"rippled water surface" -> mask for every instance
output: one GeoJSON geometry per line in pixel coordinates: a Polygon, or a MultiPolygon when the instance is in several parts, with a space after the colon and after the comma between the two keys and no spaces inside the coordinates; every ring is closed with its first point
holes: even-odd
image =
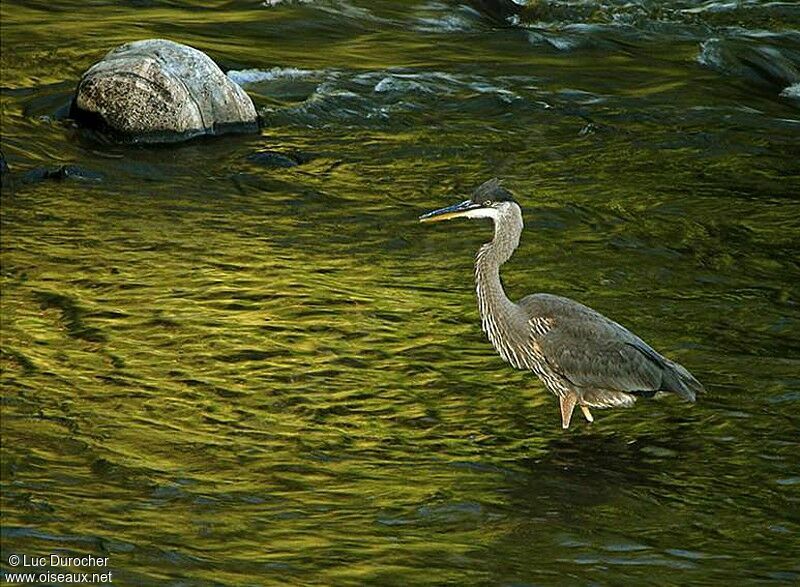
{"type": "Polygon", "coordinates": [[[794,584],[800,581],[800,358],[798,297],[800,241],[800,8],[790,2],[535,2],[510,23],[453,3],[432,1],[2,2],[2,149],[11,171],[2,182],[2,570],[11,554],[107,555],[116,585],[291,585],[794,584]],[[481,223],[417,224],[418,214],[452,202],[492,175],[502,177],[524,206],[526,227],[520,248],[503,273],[511,298],[542,290],[572,297],[605,312],[687,367],[709,388],[694,407],[669,398],[597,414],[592,426],[577,418],[568,432],[561,431],[557,404],[534,377],[503,364],[480,331],[471,278],[473,253],[491,232],[481,223]],[[77,130],[65,114],[80,73],[117,44],[162,36],[204,49],[252,95],[265,124],[263,132],[160,147],[119,146],[77,130]]]}

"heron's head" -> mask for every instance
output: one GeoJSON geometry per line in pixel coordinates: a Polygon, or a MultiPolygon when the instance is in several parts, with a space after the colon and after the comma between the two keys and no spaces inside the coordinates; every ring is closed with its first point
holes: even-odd
{"type": "Polygon", "coordinates": [[[509,215],[519,216],[520,209],[511,192],[502,186],[499,178],[494,178],[485,182],[475,189],[471,198],[450,206],[432,211],[419,217],[420,222],[434,222],[459,218],[489,218],[496,221],[509,215]]]}

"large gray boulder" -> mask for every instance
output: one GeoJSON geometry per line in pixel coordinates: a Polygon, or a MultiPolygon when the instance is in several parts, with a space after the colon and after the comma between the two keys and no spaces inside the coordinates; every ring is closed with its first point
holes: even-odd
{"type": "Polygon", "coordinates": [[[258,130],[257,115],[252,101],[242,88],[228,78],[206,54],[191,47],[163,39],[151,39],[126,44],[114,49],[86,72],[80,80],[72,107],[72,116],[85,125],[108,131],[120,138],[137,142],[176,142],[200,135],[213,135],[231,132],[253,132],[258,130]]]}

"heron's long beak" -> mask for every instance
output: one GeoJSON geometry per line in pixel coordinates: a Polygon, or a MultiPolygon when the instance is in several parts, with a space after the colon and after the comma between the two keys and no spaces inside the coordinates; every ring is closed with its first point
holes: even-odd
{"type": "Polygon", "coordinates": [[[475,203],[470,200],[466,200],[457,204],[429,212],[419,217],[419,222],[434,222],[452,219],[465,215],[469,211],[481,207],[481,205],[475,203]]]}

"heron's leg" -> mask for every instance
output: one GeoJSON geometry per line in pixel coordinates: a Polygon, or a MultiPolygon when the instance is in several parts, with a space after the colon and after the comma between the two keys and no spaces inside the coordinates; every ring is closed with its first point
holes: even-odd
{"type": "Polygon", "coordinates": [[[595,420],[594,419],[587,405],[581,405],[580,407],[583,414],[588,422],[591,423],[595,420]]]}
{"type": "Polygon", "coordinates": [[[571,419],[574,408],[577,402],[577,397],[575,393],[571,392],[568,392],[564,395],[559,396],[562,421],[562,429],[568,429],[570,424],[571,419]]]}

